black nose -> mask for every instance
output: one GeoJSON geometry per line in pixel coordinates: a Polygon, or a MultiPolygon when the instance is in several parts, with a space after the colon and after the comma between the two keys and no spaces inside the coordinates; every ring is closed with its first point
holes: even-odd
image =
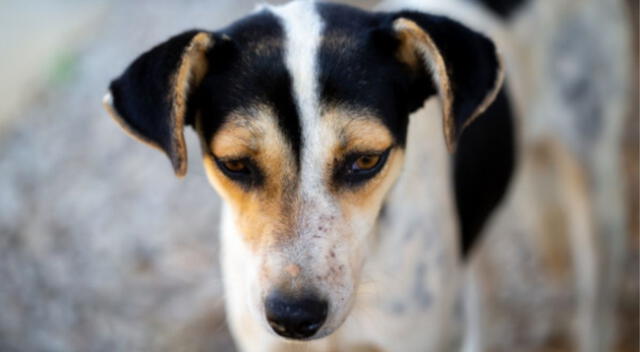
{"type": "Polygon", "coordinates": [[[327,302],[311,295],[307,295],[300,297],[291,297],[280,293],[274,292],[268,296],[265,302],[265,311],[267,320],[274,331],[279,335],[287,338],[298,339],[304,339],[313,336],[320,328],[325,321],[327,315],[328,307],[327,302]]]}

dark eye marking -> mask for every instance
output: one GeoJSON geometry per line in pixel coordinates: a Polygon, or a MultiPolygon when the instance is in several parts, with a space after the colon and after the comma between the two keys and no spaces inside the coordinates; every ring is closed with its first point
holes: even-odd
{"type": "Polygon", "coordinates": [[[390,147],[383,151],[359,152],[348,154],[336,167],[334,175],[334,179],[337,184],[348,187],[356,187],[361,185],[372,178],[381,171],[387,160],[390,152],[392,148],[390,147]]]}
{"type": "Polygon", "coordinates": [[[220,158],[213,156],[218,167],[225,176],[243,186],[248,188],[261,185],[264,179],[263,174],[260,169],[251,158],[247,157],[237,158],[220,158]]]}

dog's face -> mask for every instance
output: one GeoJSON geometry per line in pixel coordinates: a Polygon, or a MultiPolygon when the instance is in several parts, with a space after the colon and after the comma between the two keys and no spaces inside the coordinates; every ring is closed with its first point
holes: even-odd
{"type": "MultiPolygon", "coordinates": [[[[278,324],[277,312],[270,312],[267,303],[302,299],[326,303],[326,313],[319,313],[318,321],[327,313],[326,321],[316,337],[330,333],[344,320],[352,302],[365,250],[366,239],[372,231],[384,197],[400,171],[403,153],[387,127],[369,111],[328,106],[317,112],[320,118],[310,126],[302,125],[305,140],[314,144],[300,148],[299,156],[279,125],[276,110],[267,105],[260,105],[244,111],[234,112],[214,134],[205,138],[205,166],[209,179],[231,208],[235,226],[250,254],[243,276],[251,293],[250,301],[257,318],[266,323],[265,316],[275,328],[278,324]]],[[[289,337],[306,337],[304,330],[287,334],[286,329],[281,332],[289,337]]],[[[310,324],[317,318],[308,316],[310,324]]]]}
{"type": "Polygon", "coordinates": [[[334,332],[346,318],[353,303],[361,269],[385,196],[402,170],[408,115],[422,105],[425,99],[437,93],[442,101],[446,140],[452,148],[462,128],[482,112],[493,99],[501,83],[501,72],[494,46],[487,39],[448,19],[413,12],[395,13],[369,13],[342,6],[301,1],[278,7],[268,7],[218,32],[193,31],[180,34],[139,57],[111,86],[107,107],[128,132],[168,153],[178,176],[186,173],[186,153],[182,131],[184,124],[195,126],[201,139],[205,168],[209,179],[231,209],[233,225],[247,258],[245,267],[237,269],[249,294],[246,301],[255,318],[267,329],[285,337],[299,339],[318,338],[334,332]]]}

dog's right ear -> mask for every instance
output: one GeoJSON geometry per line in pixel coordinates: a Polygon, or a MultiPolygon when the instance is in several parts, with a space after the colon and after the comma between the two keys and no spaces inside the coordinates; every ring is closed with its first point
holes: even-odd
{"type": "Polygon", "coordinates": [[[194,112],[189,107],[189,101],[208,70],[208,60],[207,55],[214,43],[213,34],[203,31],[193,30],[175,36],[151,49],[137,58],[125,71],[121,76],[112,81],[109,90],[103,101],[105,108],[124,130],[137,139],[165,152],[170,159],[176,175],[180,177],[186,175],[187,163],[187,155],[183,131],[184,126],[194,112]]]}

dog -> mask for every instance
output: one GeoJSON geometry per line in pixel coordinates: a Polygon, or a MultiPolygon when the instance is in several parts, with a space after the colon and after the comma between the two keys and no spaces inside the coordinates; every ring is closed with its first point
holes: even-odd
{"type": "Polygon", "coordinates": [[[177,177],[186,175],[187,155],[183,132],[184,126],[194,127],[200,139],[205,170],[212,186],[224,200],[221,228],[222,262],[227,315],[233,337],[242,351],[450,351],[458,333],[450,327],[455,317],[461,278],[461,262],[467,257],[509,189],[517,162],[517,85],[505,78],[504,60],[492,38],[446,16],[415,10],[372,12],[327,2],[295,1],[284,5],[260,7],[253,13],[223,29],[212,31],[197,29],[178,34],[138,57],[110,86],[103,105],[128,134],[168,155],[177,177]]]}
{"type": "Polygon", "coordinates": [[[444,329],[454,306],[459,247],[466,252],[507,187],[513,165],[513,128],[508,96],[502,88],[504,73],[499,53],[490,39],[448,18],[417,12],[371,13],[336,4],[299,1],[280,6],[267,6],[224,29],[213,32],[194,30],[179,34],[138,57],[111,85],[104,105],[124,129],[138,139],[167,153],[177,177],[187,173],[183,126],[193,126],[200,137],[205,168],[210,182],[225,201],[221,226],[222,258],[227,312],[231,331],[243,351],[278,351],[302,346],[287,340],[300,340],[309,349],[422,351],[441,347],[448,332],[444,329]],[[427,116],[408,116],[419,110],[428,110],[427,116]],[[436,96],[437,101],[422,109],[427,99],[436,96]],[[477,186],[491,191],[473,192],[477,186]]]}

